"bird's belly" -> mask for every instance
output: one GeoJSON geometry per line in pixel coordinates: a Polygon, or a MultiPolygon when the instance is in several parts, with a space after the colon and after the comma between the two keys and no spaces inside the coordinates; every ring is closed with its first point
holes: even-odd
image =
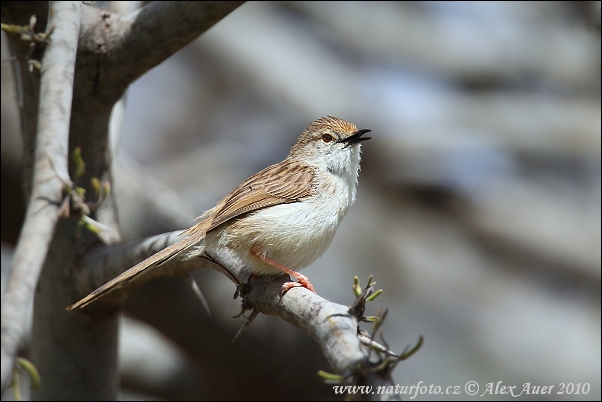
{"type": "Polygon", "coordinates": [[[345,211],[338,210],[327,203],[311,202],[306,201],[274,206],[259,210],[225,226],[218,236],[219,246],[226,246],[236,252],[249,271],[260,274],[282,273],[281,271],[252,255],[251,251],[265,256],[293,270],[299,270],[306,267],[322,255],[331,243],[339,223],[345,211]]]}

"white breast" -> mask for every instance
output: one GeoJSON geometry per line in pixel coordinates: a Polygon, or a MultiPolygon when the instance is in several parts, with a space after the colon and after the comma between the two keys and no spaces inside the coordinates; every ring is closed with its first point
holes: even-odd
{"type": "Polygon", "coordinates": [[[309,265],[325,252],[333,240],[337,228],[352,202],[352,195],[346,182],[331,174],[332,179],[321,184],[316,196],[303,201],[269,207],[250,214],[228,225],[220,232],[207,238],[207,252],[212,247],[227,247],[235,251],[249,271],[261,274],[269,274],[282,273],[277,269],[249,254],[252,246],[271,259],[293,270],[297,271],[309,265]]]}

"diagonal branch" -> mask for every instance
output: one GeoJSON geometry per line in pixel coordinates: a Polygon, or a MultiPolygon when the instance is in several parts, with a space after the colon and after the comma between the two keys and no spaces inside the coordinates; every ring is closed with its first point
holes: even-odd
{"type": "Polygon", "coordinates": [[[99,70],[96,85],[102,83],[102,88],[107,85],[118,98],[125,89],[139,77],[171,56],[205,32],[244,2],[240,1],[188,2],[166,2],[156,1],[123,16],[93,7],[84,7],[84,23],[80,45],[80,52],[91,56],[90,63],[99,63],[99,70]]]}
{"type": "MultiPolygon", "coordinates": [[[[293,288],[280,298],[281,285],[289,279],[284,276],[266,276],[254,277],[248,286],[249,275],[234,256],[223,248],[206,257],[190,259],[173,258],[160,265],[135,281],[127,283],[120,289],[81,310],[73,310],[71,314],[101,314],[108,309],[112,310],[111,304],[120,303],[120,296],[142,283],[157,277],[182,274],[193,269],[206,268],[215,269],[224,274],[238,286],[242,283],[243,303],[258,312],[277,317],[299,328],[315,340],[320,346],[326,358],[335,372],[345,378],[356,376],[363,378],[365,385],[393,385],[390,373],[383,370],[384,375],[380,375],[372,367],[368,352],[358,328],[358,319],[350,312],[348,307],[327,300],[303,288],[293,288]]],[[[79,274],[78,292],[83,296],[93,289],[100,286],[133,265],[179,240],[180,231],[166,233],[124,245],[109,246],[92,253],[86,257],[86,268],[79,274]]]]}
{"type": "Polygon", "coordinates": [[[41,102],[39,108],[38,131],[35,156],[32,192],[29,202],[25,220],[16,249],[11,273],[2,305],[1,322],[1,380],[3,393],[11,376],[15,358],[26,331],[26,320],[43,263],[58,220],[58,211],[64,180],[69,178],[67,160],[68,138],[73,86],[74,70],[80,23],[81,2],[52,2],[50,12],[49,29],[54,29],[42,62],[41,81],[41,102]]]}

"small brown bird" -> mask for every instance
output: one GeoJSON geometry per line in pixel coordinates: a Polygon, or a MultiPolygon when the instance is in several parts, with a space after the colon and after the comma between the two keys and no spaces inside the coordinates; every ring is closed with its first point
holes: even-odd
{"type": "Polygon", "coordinates": [[[154,267],[182,252],[186,252],[189,258],[223,248],[231,250],[248,272],[258,275],[285,273],[295,277],[299,282],[288,282],[283,285],[282,294],[293,287],[302,286],[314,292],[313,286],[305,276],[297,272],[310,264],[323,254],[330,244],[340,222],[355,199],[359,171],[361,142],[371,138],[362,136],[370,129],[358,130],[356,126],[336,117],[329,116],[318,119],[309,125],[292,148],[287,158],[257,173],[246,180],[211,209],[202,215],[199,222],[182,233],[182,239],[144,260],[94,291],[67,309],[82,307],[135,279],[154,267]]]}

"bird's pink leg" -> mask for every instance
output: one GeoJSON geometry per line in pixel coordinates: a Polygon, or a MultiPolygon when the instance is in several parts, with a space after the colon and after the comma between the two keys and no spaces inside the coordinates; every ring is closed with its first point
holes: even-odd
{"type": "Polygon", "coordinates": [[[266,256],[260,254],[253,249],[249,250],[253,256],[265,262],[274,267],[279,269],[285,273],[296,278],[298,282],[287,282],[283,284],[282,288],[280,293],[281,297],[289,290],[294,287],[303,287],[315,293],[314,287],[306,276],[283,265],[273,260],[266,256]]]}

